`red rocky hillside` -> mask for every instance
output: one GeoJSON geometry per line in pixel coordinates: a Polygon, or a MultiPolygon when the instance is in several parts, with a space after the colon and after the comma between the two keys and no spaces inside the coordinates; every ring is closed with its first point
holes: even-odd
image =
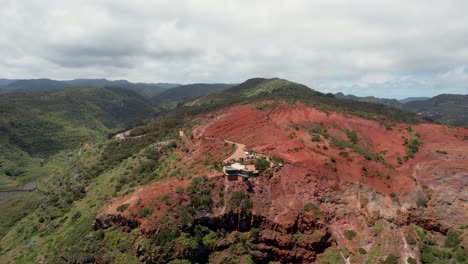
{"type": "Polygon", "coordinates": [[[182,131],[175,150],[179,158],[174,166],[185,172],[183,177],[178,175],[139,188],[124,197],[112,200],[102,208],[96,218],[95,229],[117,228],[123,232],[134,231],[133,247],[140,260],[155,263],[179,259],[216,263],[268,263],[273,260],[282,263],[378,263],[382,261],[401,263],[418,263],[442,259],[435,251],[448,252],[447,263],[456,263],[464,257],[468,244],[468,205],[468,129],[434,124],[415,124],[380,122],[342,113],[321,110],[301,103],[290,104],[268,101],[238,105],[196,119],[193,126],[182,131]],[[219,163],[231,154],[235,147],[231,142],[243,144],[248,151],[261,154],[262,158],[271,161],[272,167],[245,181],[226,181],[219,163]],[[447,243],[452,237],[457,243],[453,247],[447,243]],[[164,243],[172,245],[170,249],[164,247],[164,243]]]}

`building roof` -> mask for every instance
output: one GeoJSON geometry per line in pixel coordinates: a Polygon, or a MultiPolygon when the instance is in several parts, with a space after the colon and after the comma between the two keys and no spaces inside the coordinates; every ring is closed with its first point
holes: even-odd
{"type": "Polygon", "coordinates": [[[239,170],[243,170],[246,169],[246,166],[239,163],[234,163],[230,165],[232,167],[239,170]]]}

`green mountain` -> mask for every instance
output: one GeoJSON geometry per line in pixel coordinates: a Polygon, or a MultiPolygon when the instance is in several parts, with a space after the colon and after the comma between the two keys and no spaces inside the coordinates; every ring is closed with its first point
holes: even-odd
{"type": "Polygon", "coordinates": [[[1,92],[28,91],[42,91],[56,89],[66,87],[69,85],[66,82],[54,80],[44,78],[40,78],[42,79],[15,80],[2,87],[1,92]]]}
{"type": "Polygon", "coordinates": [[[459,126],[468,126],[468,95],[446,94],[442,94],[426,100],[414,101],[408,102],[402,105],[403,109],[416,113],[420,115],[426,116],[437,122],[449,124],[459,126]]]}
{"type": "Polygon", "coordinates": [[[367,118],[391,122],[421,122],[423,119],[410,112],[386,105],[362,101],[336,99],[333,94],[325,94],[314,90],[304,85],[289,81],[277,78],[268,79],[260,78],[254,78],[246,81],[221,92],[196,99],[185,104],[192,111],[209,111],[239,103],[246,103],[266,100],[285,101],[292,103],[298,101],[315,106],[325,111],[335,111],[347,113],[360,116],[367,118]]]}
{"type": "Polygon", "coordinates": [[[372,96],[364,97],[360,97],[352,95],[345,95],[342,93],[336,93],[335,97],[339,99],[373,103],[386,105],[415,113],[426,118],[442,123],[459,126],[468,126],[468,117],[467,113],[468,101],[468,95],[446,94],[439,95],[431,98],[427,97],[412,97],[400,100],[381,98],[377,98],[372,96]]]}
{"type": "Polygon", "coordinates": [[[399,100],[399,102],[404,104],[405,103],[411,102],[414,101],[423,101],[431,98],[429,97],[410,97],[406,98],[399,100]]]}
{"type": "Polygon", "coordinates": [[[173,108],[178,104],[187,102],[195,98],[207,95],[225,90],[233,86],[232,84],[208,84],[199,83],[193,84],[183,85],[166,90],[152,97],[151,100],[156,106],[167,108],[173,108]]]}
{"type": "Polygon", "coordinates": [[[0,95],[0,139],[2,143],[0,149],[0,188],[4,185],[15,185],[11,178],[28,174],[28,167],[32,161],[36,166],[41,160],[66,149],[76,149],[84,143],[90,143],[105,139],[108,134],[121,130],[142,120],[152,117],[155,113],[154,107],[141,96],[132,91],[120,88],[106,88],[83,87],[37,92],[17,92],[0,95]]]}
{"type": "Polygon", "coordinates": [[[346,99],[360,101],[364,102],[377,103],[386,105],[394,107],[401,107],[401,102],[395,99],[379,98],[372,96],[360,97],[352,95],[344,95],[344,94],[340,92],[335,94],[335,97],[339,99],[346,99]]]}
{"type": "Polygon", "coordinates": [[[165,90],[179,86],[179,84],[163,83],[134,83],[124,80],[116,80],[112,81],[104,79],[79,79],[60,81],[42,78],[44,79],[26,79],[16,80],[0,79],[0,93],[3,93],[19,91],[42,91],[58,89],[69,87],[118,87],[132,90],[148,98],[152,97],[165,90]]]}

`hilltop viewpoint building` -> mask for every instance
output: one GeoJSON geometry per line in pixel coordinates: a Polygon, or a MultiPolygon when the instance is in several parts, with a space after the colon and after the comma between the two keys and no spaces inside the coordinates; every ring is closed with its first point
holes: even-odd
{"type": "Polygon", "coordinates": [[[229,181],[244,181],[248,180],[248,178],[256,176],[260,173],[256,170],[254,165],[243,165],[239,163],[233,163],[235,164],[228,165],[223,167],[223,171],[229,181]]]}

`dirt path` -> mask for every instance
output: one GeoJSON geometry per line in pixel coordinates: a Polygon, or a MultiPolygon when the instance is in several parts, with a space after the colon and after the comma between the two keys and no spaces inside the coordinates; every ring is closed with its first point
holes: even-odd
{"type": "Polygon", "coordinates": [[[236,143],[231,141],[223,140],[226,142],[231,144],[235,144],[236,145],[236,149],[229,157],[222,161],[225,163],[230,161],[231,160],[237,160],[240,158],[244,158],[245,156],[245,146],[244,144],[236,143]]]}

